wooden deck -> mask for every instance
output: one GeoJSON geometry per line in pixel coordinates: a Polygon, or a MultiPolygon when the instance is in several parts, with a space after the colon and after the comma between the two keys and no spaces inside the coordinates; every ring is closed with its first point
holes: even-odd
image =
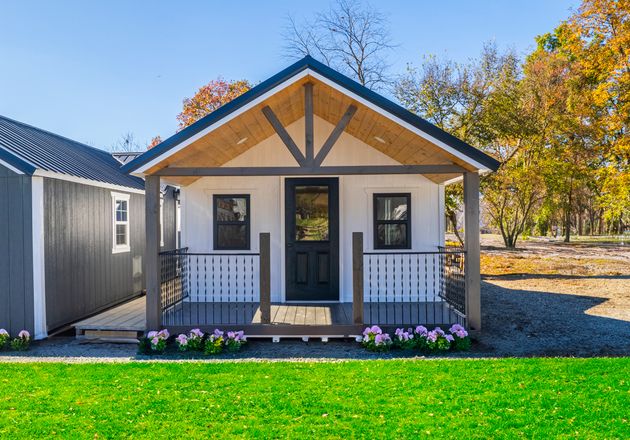
{"type": "Polygon", "coordinates": [[[146,301],[145,297],[141,297],[107,310],[101,313],[73,324],[78,338],[93,339],[123,340],[134,339],[146,330],[146,301]]]}
{"type": "MultiPolygon", "coordinates": [[[[243,329],[250,337],[289,336],[354,336],[360,333],[362,326],[354,325],[352,321],[352,303],[272,303],[271,308],[271,324],[261,324],[259,304],[251,302],[247,303],[218,303],[184,302],[166,311],[163,317],[163,326],[175,332],[185,332],[196,326],[209,331],[217,327],[243,329]]],[[[364,303],[364,325],[376,324],[385,327],[406,327],[419,324],[430,325],[447,325],[461,321],[461,318],[441,302],[424,302],[420,303],[364,303]]],[[[146,329],[145,306],[145,298],[141,297],[75,324],[77,336],[83,338],[118,339],[135,338],[146,329]]]]}

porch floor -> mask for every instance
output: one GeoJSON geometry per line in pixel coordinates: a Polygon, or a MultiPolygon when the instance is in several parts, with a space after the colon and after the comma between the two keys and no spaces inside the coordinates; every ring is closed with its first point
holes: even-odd
{"type": "MultiPolygon", "coordinates": [[[[166,311],[163,316],[163,325],[170,326],[240,325],[254,325],[261,324],[259,302],[230,303],[184,302],[166,311]]],[[[443,302],[408,302],[404,303],[364,303],[364,324],[393,325],[441,324],[458,323],[458,316],[443,302]]],[[[326,326],[353,325],[352,303],[271,303],[271,325],[326,326]]]]}
{"type": "MultiPolygon", "coordinates": [[[[292,329],[307,335],[309,326],[319,334],[328,329],[332,334],[338,334],[342,328],[347,331],[354,326],[352,320],[352,303],[272,303],[271,308],[271,324],[259,335],[289,334],[292,329]]],[[[243,326],[251,336],[258,334],[255,327],[261,327],[259,304],[254,302],[244,303],[223,303],[185,302],[164,311],[163,326],[181,331],[195,327],[208,328],[215,326],[233,327],[243,326]]],[[[460,322],[461,318],[443,302],[408,302],[404,303],[364,303],[364,317],[365,325],[377,324],[383,326],[442,325],[460,322]]],[[[146,319],[145,315],[146,297],[141,297],[74,324],[78,337],[110,339],[135,337],[146,330],[146,319]]]]}

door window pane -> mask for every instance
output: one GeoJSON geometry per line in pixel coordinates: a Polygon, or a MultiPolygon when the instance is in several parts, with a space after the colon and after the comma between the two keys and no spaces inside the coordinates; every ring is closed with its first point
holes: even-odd
{"type": "Polygon", "coordinates": [[[295,186],[296,205],[295,212],[296,217],[295,238],[298,241],[329,241],[329,190],[328,186],[310,186],[295,186]]]}

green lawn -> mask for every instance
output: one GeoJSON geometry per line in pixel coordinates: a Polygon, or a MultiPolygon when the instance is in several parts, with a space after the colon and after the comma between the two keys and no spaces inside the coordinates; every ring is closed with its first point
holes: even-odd
{"type": "Polygon", "coordinates": [[[469,438],[526,437],[630,438],[630,358],[612,359],[526,359],[395,361],[356,361],[344,363],[237,363],[203,364],[198,363],[62,364],[0,364],[0,438],[57,436],[63,438],[193,438],[224,437],[415,438],[427,436],[469,438]]]}

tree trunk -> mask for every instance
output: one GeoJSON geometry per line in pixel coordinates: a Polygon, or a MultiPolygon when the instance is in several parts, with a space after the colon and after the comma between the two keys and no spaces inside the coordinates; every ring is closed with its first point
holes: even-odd
{"type": "Polygon", "coordinates": [[[582,212],[579,212],[578,215],[578,235],[580,236],[584,235],[583,232],[583,217],[582,212]]]}
{"type": "Polygon", "coordinates": [[[463,240],[460,235],[457,228],[457,222],[456,213],[453,211],[447,213],[447,217],[453,228],[453,231],[457,238],[461,246],[465,245],[464,244],[463,240]]]}

